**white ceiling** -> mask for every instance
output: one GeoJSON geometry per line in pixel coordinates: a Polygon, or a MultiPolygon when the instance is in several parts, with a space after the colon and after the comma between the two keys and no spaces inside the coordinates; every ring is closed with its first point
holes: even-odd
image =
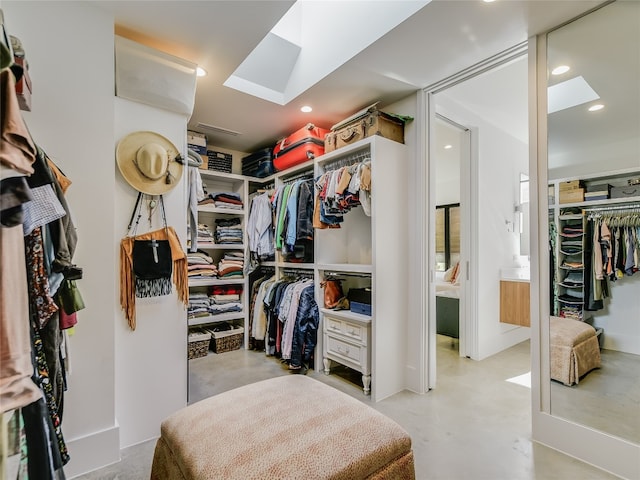
{"type": "MultiPolygon", "coordinates": [[[[515,45],[535,34],[544,32],[602,3],[594,0],[498,0],[490,4],[477,0],[434,0],[401,24],[286,105],[278,105],[223,86],[225,81],[267,34],[292,4],[291,0],[269,1],[128,1],[86,0],[113,13],[116,24],[116,33],[203,66],[210,74],[198,80],[195,108],[189,126],[200,122],[242,133],[237,136],[207,133],[209,143],[220,147],[248,152],[272,145],[280,138],[310,122],[327,128],[363,107],[378,101],[382,107],[515,45]],[[315,108],[311,114],[303,114],[298,109],[307,103],[315,108]]],[[[340,2],[320,0],[339,14],[340,2]]],[[[392,9],[395,0],[377,0],[388,3],[392,9]]]]}

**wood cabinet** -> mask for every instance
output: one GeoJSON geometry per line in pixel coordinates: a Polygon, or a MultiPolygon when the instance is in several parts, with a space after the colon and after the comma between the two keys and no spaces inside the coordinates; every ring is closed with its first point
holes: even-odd
{"type": "Polygon", "coordinates": [[[500,280],[500,322],[521,326],[530,327],[530,283],[523,281],[514,281],[500,280]]]}
{"type": "Polygon", "coordinates": [[[329,375],[331,359],[362,373],[363,390],[365,394],[370,394],[371,374],[371,358],[370,354],[371,332],[371,317],[347,311],[334,311],[326,309],[321,309],[323,316],[323,356],[324,372],[329,375]]]}

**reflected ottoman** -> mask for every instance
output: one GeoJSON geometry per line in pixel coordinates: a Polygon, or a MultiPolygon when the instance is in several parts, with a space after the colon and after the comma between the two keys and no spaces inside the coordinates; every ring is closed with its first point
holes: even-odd
{"type": "Polygon", "coordinates": [[[579,320],[550,316],[550,378],[569,386],[579,383],[579,378],[592,370],[601,366],[601,358],[598,339],[594,327],[579,320]]]}
{"type": "Polygon", "coordinates": [[[397,423],[358,400],[318,381],[302,375],[290,375],[258,382],[211,397],[180,410],[163,421],[154,454],[151,480],[260,479],[345,479],[415,479],[414,460],[409,434],[397,423]]]}

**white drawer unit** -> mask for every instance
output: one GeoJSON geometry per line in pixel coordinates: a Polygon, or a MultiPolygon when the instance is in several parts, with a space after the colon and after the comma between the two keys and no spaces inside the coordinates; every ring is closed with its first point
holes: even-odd
{"type": "Polygon", "coordinates": [[[370,344],[371,334],[371,318],[363,315],[354,314],[348,311],[334,311],[323,309],[323,355],[324,373],[329,375],[332,360],[362,373],[363,390],[365,394],[370,394],[371,378],[370,344]]]}

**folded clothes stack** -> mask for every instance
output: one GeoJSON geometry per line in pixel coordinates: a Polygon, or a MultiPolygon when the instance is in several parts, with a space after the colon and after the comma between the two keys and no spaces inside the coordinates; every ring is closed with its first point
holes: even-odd
{"type": "Polygon", "coordinates": [[[241,226],[241,220],[238,218],[232,218],[228,219],[215,219],[216,226],[214,238],[216,244],[243,244],[243,232],[241,226]]]}
{"type": "Polygon", "coordinates": [[[188,253],[187,257],[188,269],[188,278],[205,278],[216,277],[218,273],[218,269],[212,258],[204,252],[200,251],[188,253]]]}
{"type": "Polygon", "coordinates": [[[214,192],[208,194],[203,200],[199,202],[199,205],[208,205],[213,204],[216,208],[221,208],[239,210],[243,210],[243,203],[239,194],[232,192],[214,192]]]}
{"type": "Polygon", "coordinates": [[[221,260],[218,264],[218,278],[243,277],[244,261],[244,253],[240,251],[229,251],[231,252],[226,252],[221,260]]]}

